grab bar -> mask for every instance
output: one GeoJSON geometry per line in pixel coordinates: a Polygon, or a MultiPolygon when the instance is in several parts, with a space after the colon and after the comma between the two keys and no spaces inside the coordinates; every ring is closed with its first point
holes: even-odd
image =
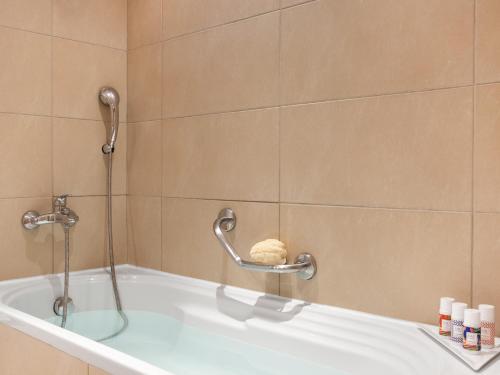
{"type": "Polygon", "coordinates": [[[224,236],[224,232],[232,231],[236,225],[236,216],[231,208],[225,208],[220,211],[218,216],[213,225],[213,229],[216,237],[224,249],[237,265],[244,269],[254,271],[274,273],[296,273],[299,278],[306,280],[312,279],[316,273],[316,263],[314,257],[308,253],[302,253],[297,256],[293,264],[275,265],[267,265],[255,262],[251,262],[241,259],[232,245],[224,236]]]}

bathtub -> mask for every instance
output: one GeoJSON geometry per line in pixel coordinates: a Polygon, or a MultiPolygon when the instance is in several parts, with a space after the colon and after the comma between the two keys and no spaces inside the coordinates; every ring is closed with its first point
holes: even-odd
{"type": "MultiPolygon", "coordinates": [[[[70,316],[76,331],[81,331],[89,337],[59,327],[54,323],[53,300],[62,294],[62,275],[51,275],[0,282],[0,319],[4,323],[112,374],[188,374],[226,374],[239,375],[278,374],[383,375],[420,374],[474,374],[471,370],[419,331],[415,323],[402,321],[343,309],[293,300],[166,273],[126,265],[117,267],[119,287],[124,308],[130,321],[128,329],[109,342],[97,342],[97,335],[110,333],[104,331],[118,329],[122,322],[117,318],[107,319],[115,314],[112,290],[109,275],[105,269],[71,273],[69,294],[74,302],[74,310],[70,316]]],[[[500,374],[500,362],[496,361],[481,372],[488,375],[500,374]]]]}

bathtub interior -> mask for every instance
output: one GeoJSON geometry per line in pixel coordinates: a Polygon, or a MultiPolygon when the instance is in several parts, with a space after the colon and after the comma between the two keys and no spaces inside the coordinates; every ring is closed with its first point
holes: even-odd
{"type": "MultiPolygon", "coordinates": [[[[240,361],[251,358],[255,361],[262,360],[260,373],[267,374],[266,369],[272,368],[273,358],[284,360],[297,358],[321,368],[327,368],[331,374],[364,374],[368,371],[373,374],[419,374],[436,367],[431,350],[415,350],[415,340],[426,340],[416,333],[416,329],[405,323],[350,311],[332,308],[188,278],[125,266],[119,268],[120,290],[125,310],[132,316],[142,316],[144,320],[154,321],[155,313],[171,319],[162,327],[156,328],[168,330],[164,349],[186,344],[189,335],[201,334],[202,339],[220,344],[220,351],[212,350],[212,355],[227,358],[229,348],[233,342],[233,359],[240,361]]],[[[2,295],[2,302],[15,309],[44,320],[55,319],[51,303],[62,293],[62,280],[60,275],[51,275],[32,281],[26,281],[13,286],[2,295]]],[[[100,311],[114,311],[111,282],[105,271],[72,275],[70,293],[74,301],[74,317],[86,312],[94,314],[100,311]]],[[[142,342],[136,342],[137,345],[148,345],[147,332],[143,332],[142,342]]],[[[149,325],[151,336],[156,334],[154,325],[149,325]]],[[[142,357],[151,363],[157,365],[162,362],[142,357]]],[[[96,322],[102,323],[105,319],[96,318],[96,322]]],[[[121,343],[114,348],[121,349],[121,343]]]]}

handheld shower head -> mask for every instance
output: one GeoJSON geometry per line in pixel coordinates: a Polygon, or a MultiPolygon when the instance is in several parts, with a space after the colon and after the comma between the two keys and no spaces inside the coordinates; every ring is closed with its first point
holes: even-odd
{"type": "Polygon", "coordinates": [[[109,106],[113,106],[117,107],[119,103],[120,99],[118,92],[113,88],[111,87],[102,87],[99,93],[99,98],[101,102],[102,103],[109,106]]]}
{"type": "Polygon", "coordinates": [[[110,136],[107,143],[103,145],[102,149],[103,153],[108,154],[114,151],[115,144],[116,142],[119,124],[119,112],[118,107],[120,100],[119,94],[114,88],[110,87],[102,87],[99,92],[99,99],[102,104],[109,106],[111,113],[111,129],[110,136]]]}

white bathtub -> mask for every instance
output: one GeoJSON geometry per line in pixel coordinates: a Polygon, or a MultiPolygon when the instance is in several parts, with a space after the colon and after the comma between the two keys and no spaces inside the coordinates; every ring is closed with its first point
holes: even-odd
{"type": "MultiPolygon", "coordinates": [[[[203,281],[130,266],[118,266],[120,292],[125,310],[140,310],[168,315],[181,322],[187,330],[195,329],[210,335],[222,336],[262,348],[267,353],[282,353],[292,359],[303,360],[331,369],[331,373],[359,375],[444,374],[462,375],[475,373],[418,330],[415,324],[348,310],[292,300],[203,281]]],[[[56,326],[44,320],[54,315],[52,309],[53,300],[62,292],[62,275],[52,275],[0,282],[0,317],[2,322],[54,346],[61,350],[114,374],[184,374],[182,370],[171,372],[87,338],[56,326]]],[[[72,273],[70,280],[70,295],[74,300],[76,313],[89,310],[114,309],[110,278],[104,269],[72,273]]],[[[271,370],[264,372],[254,369],[249,374],[286,374],[278,370],[286,362],[277,357],[275,362],[267,360],[271,370]]],[[[217,351],[217,338],[209,354],[214,362],[226,360],[231,353],[217,351]]],[[[500,362],[496,361],[481,372],[486,375],[500,374],[500,362]]],[[[193,349],[191,361],[199,361],[203,354],[193,349]]],[[[141,348],[147,352],[147,337],[142,337],[141,348]]],[[[180,332],[171,332],[174,347],[180,332]]],[[[260,367],[253,356],[251,366],[260,367]]],[[[310,370],[307,375],[314,375],[316,371],[310,370]]]]}

